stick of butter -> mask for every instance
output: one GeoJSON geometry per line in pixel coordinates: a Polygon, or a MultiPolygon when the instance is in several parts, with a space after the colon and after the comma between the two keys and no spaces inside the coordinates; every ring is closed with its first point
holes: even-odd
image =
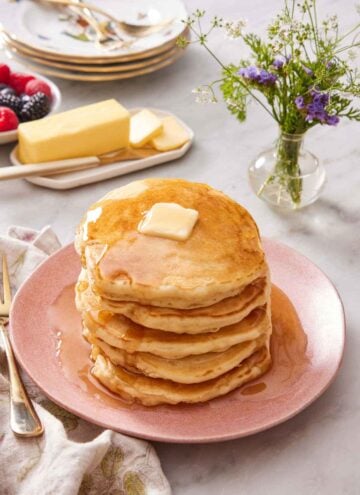
{"type": "Polygon", "coordinates": [[[168,151],[179,148],[187,142],[190,138],[189,134],[183,126],[179,123],[175,117],[169,116],[162,119],[163,129],[162,133],[152,139],[151,144],[156,150],[161,151],[168,151]]]}
{"type": "Polygon", "coordinates": [[[18,128],[19,148],[19,158],[22,163],[38,163],[73,158],[78,158],[88,156],[96,156],[129,146],[130,113],[114,99],[109,100],[81,107],[38,120],[21,124],[18,128]]]}
{"type": "Polygon", "coordinates": [[[163,126],[161,120],[152,112],[146,109],[144,109],[131,117],[130,122],[130,145],[135,148],[139,148],[143,146],[156,136],[161,133],[163,126]]]}

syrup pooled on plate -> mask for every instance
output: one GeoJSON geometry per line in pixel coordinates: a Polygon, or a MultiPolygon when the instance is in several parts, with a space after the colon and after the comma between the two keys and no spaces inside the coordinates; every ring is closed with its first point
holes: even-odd
{"type": "Polygon", "coordinates": [[[304,373],[309,361],[309,357],[307,353],[307,337],[295,308],[286,294],[280,289],[272,284],[271,300],[272,316],[272,327],[271,346],[272,366],[268,372],[264,375],[259,383],[254,383],[244,387],[241,391],[242,396],[253,396],[260,395],[261,399],[277,397],[281,395],[285,389],[289,387],[304,373]]]}
{"type": "Polygon", "coordinates": [[[265,390],[267,387],[266,383],[262,382],[261,382],[248,386],[244,387],[241,392],[241,394],[246,396],[249,395],[254,395],[259,393],[265,390]]]}
{"type": "Polygon", "coordinates": [[[82,336],[82,324],[80,315],[75,306],[75,283],[64,288],[52,305],[49,307],[48,314],[50,324],[56,334],[57,340],[57,356],[59,363],[67,379],[100,401],[116,408],[128,408],[133,406],[114,394],[113,394],[100,384],[91,374],[92,363],[90,359],[90,346],[82,336]]]}

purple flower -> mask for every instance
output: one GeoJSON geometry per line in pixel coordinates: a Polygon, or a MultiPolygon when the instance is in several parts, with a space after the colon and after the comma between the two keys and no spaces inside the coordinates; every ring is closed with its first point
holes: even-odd
{"type": "Polygon", "coordinates": [[[273,61],[272,65],[278,70],[282,69],[285,63],[285,59],[281,58],[277,58],[273,61]]]}
{"type": "Polygon", "coordinates": [[[307,118],[308,116],[311,121],[316,120],[317,120],[322,123],[326,122],[327,114],[327,113],[324,109],[324,108],[321,104],[313,102],[313,103],[308,104],[306,108],[307,114],[307,118]]]}
{"type": "Polygon", "coordinates": [[[305,101],[303,96],[297,96],[294,101],[295,101],[295,104],[298,109],[304,109],[305,107],[305,101]]]}
{"type": "Polygon", "coordinates": [[[308,95],[304,97],[300,95],[296,97],[294,101],[296,106],[305,116],[305,122],[311,122],[316,121],[322,123],[322,124],[335,125],[340,121],[339,117],[335,115],[329,115],[326,110],[330,100],[330,96],[329,93],[320,92],[318,89],[315,88],[310,91],[308,95]]]}
{"type": "Polygon", "coordinates": [[[243,77],[246,78],[248,75],[248,69],[243,67],[239,69],[238,74],[243,77]]]}
{"type": "Polygon", "coordinates": [[[253,80],[251,81],[256,81],[258,77],[259,73],[259,69],[254,66],[250,66],[241,68],[239,69],[238,74],[246,79],[253,80]]]}
{"type": "Polygon", "coordinates": [[[245,68],[240,68],[238,74],[244,78],[262,85],[269,86],[274,85],[277,79],[277,76],[263,69],[260,69],[254,66],[250,66],[245,68]]]}
{"type": "Polygon", "coordinates": [[[337,115],[327,115],[326,122],[326,124],[333,126],[337,125],[339,123],[340,119],[337,115]]]}
{"type": "Polygon", "coordinates": [[[269,86],[274,85],[277,79],[277,77],[276,75],[266,71],[267,70],[261,69],[259,75],[257,83],[262,84],[269,86]]]}
{"type": "Polygon", "coordinates": [[[336,65],[335,61],[333,60],[331,60],[326,63],[326,68],[329,69],[330,69],[336,65]]]}
{"type": "Polygon", "coordinates": [[[303,66],[303,68],[306,74],[310,76],[313,76],[314,73],[313,73],[312,69],[308,68],[310,67],[303,66]]]}
{"type": "Polygon", "coordinates": [[[282,69],[291,59],[291,55],[288,55],[284,56],[280,56],[275,58],[272,64],[274,68],[275,68],[278,70],[282,69]]]}
{"type": "Polygon", "coordinates": [[[323,107],[327,106],[329,102],[329,94],[327,93],[322,93],[315,89],[310,92],[310,95],[311,93],[313,103],[323,107]]]}

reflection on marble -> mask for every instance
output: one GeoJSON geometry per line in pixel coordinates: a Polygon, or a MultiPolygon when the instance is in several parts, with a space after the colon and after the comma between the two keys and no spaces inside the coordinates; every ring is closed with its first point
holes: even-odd
{"type": "MultiPolygon", "coordinates": [[[[73,190],[60,192],[43,189],[20,180],[0,184],[0,231],[4,232],[9,224],[15,223],[37,228],[50,223],[64,243],[72,241],[76,224],[88,205],[109,190],[132,180],[148,176],[179,177],[206,182],[226,192],[247,207],[257,221],[264,236],[273,237],[297,249],[310,258],[334,281],[344,301],[348,324],[347,347],[343,364],[336,381],[324,395],[305,411],[290,421],[271,430],[251,437],[221,444],[205,445],[156,445],[166,473],[176,495],[289,495],[356,495],[360,493],[359,455],[360,451],[360,382],[359,378],[360,334],[359,302],[360,298],[360,210],[359,123],[344,122],[336,129],[317,126],[307,137],[307,148],[323,159],[329,179],[321,199],[315,204],[297,213],[283,213],[270,208],[255,197],[249,187],[246,175],[248,163],[260,149],[271,143],[278,131],[270,118],[256,105],[251,106],[247,122],[241,125],[228,115],[223,105],[195,106],[191,88],[216,77],[217,66],[199,47],[195,46],[176,64],[157,73],[129,81],[98,84],[57,81],[63,93],[63,109],[115,96],[127,106],[156,106],[176,113],[194,129],[196,137],[194,147],[182,160],[119,178],[73,190]]],[[[187,0],[189,10],[199,7],[226,17],[245,17],[261,31],[282,1],[244,0],[239,1],[187,0]]],[[[352,25],[356,16],[352,0],[319,0],[320,9],[326,13],[338,12],[344,26],[352,25]]],[[[244,50],[239,42],[226,40],[219,34],[214,37],[214,49],[228,61],[244,50]]],[[[0,151],[1,165],[7,165],[10,146],[3,146],[0,151]]]]}

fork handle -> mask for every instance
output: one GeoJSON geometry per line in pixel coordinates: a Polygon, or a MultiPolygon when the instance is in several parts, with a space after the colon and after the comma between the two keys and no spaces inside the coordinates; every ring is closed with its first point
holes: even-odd
{"type": "Polygon", "coordinates": [[[39,418],[26,391],[19,374],[15,359],[9,339],[8,333],[4,325],[0,324],[2,338],[7,359],[10,385],[10,426],[15,435],[21,437],[36,437],[42,435],[43,431],[43,427],[39,418]]]}

